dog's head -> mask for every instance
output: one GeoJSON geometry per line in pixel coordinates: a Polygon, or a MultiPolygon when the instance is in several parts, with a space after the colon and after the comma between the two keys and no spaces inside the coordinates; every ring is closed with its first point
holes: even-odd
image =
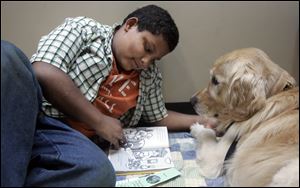
{"type": "Polygon", "coordinates": [[[295,86],[295,82],[294,78],[272,61],[262,50],[255,48],[246,48],[233,51],[218,58],[210,71],[210,81],[207,87],[193,95],[190,102],[193,104],[195,111],[199,114],[217,118],[220,123],[217,128],[217,131],[224,132],[230,123],[242,121],[248,119],[264,106],[267,98],[287,89],[295,86]]]}

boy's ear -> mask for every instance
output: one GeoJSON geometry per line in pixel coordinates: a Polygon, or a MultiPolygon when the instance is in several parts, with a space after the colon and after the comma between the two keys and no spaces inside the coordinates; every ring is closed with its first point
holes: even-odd
{"type": "Polygon", "coordinates": [[[136,17],[131,17],[127,19],[125,23],[125,31],[127,31],[132,27],[136,25],[137,25],[138,21],[138,18],[136,17]]]}

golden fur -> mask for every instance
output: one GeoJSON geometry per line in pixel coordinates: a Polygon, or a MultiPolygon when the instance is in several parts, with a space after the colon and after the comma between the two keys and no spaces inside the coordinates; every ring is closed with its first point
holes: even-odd
{"type": "Polygon", "coordinates": [[[203,175],[209,178],[215,178],[225,173],[225,184],[229,186],[299,186],[299,90],[292,76],[272,61],[262,50],[255,48],[246,48],[233,51],[217,59],[210,72],[211,76],[211,80],[208,87],[196,93],[191,99],[195,110],[198,114],[211,117],[217,117],[219,123],[215,131],[208,129],[197,123],[191,126],[191,134],[198,140],[197,156],[200,169],[203,175]],[[235,138],[239,138],[235,151],[231,158],[224,163],[225,156],[231,144],[235,138]],[[216,135],[224,135],[217,139],[216,135]]]}

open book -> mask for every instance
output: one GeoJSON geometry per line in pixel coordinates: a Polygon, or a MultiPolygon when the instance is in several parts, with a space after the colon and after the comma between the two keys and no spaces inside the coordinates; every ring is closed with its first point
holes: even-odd
{"type": "Polygon", "coordinates": [[[125,128],[124,133],[127,142],[117,150],[110,148],[108,156],[117,174],[117,175],[128,174],[136,174],[149,173],[155,171],[169,168],[174,167],[173,160],[172,162],[169,146],[168,132],[166,127],[139,127],[135,128],[125,128]]]}

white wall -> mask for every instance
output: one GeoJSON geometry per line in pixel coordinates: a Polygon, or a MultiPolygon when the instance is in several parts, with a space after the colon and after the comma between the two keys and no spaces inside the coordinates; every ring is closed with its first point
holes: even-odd
{"type": "Polygon", "coordinates": [[[111,25],[116,22],[121,22],[126,15],[138,7],[148,4],[156,4],[161,6],[169,11],[177,24],[180,34],[180,41],[177,47],[173,52],[162,59],[160,67],[161,67],[164,79],[164,93],[166,102],[179,102],[188,101],[190,96],[199,89],[206,86],[209,79],[209,70],[214,60],[223,54],[238,48],[249,47],[257,47],[263,50],[277,63],[292,74],[299,84],[299,1],[273,1],[275,2],[267,1],[263,2],[255,1],[241,2],[235,1],[219,2],[215,1],[209,2],[202,1],[198,2],[178,1],[173,2],[169,1],[146,1],[118,2],[114,1],[110,2],[101,1],[97,2],[81,1],[72,2],[56,1],[52,2],[48,1],[40,2],[35,1],[9,2],[1,1],[1,39],[11,41],[21,48],[29,58],[33,54],[37,46],[38,41],[42,35],[45,35],[58,25],[61,24],[66,17],[79,16],[86,16],[91,17],[104,24],[111,25]]]}

